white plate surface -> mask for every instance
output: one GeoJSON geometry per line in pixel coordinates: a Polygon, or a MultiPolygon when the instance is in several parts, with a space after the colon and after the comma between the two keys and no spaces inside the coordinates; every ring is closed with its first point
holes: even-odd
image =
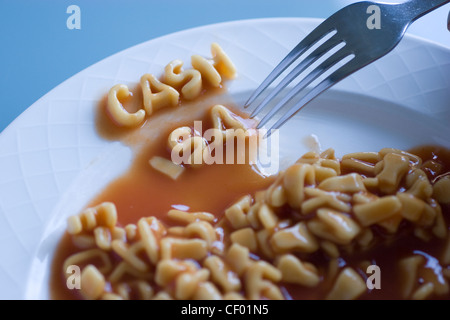
{"type": "MultiPolygon", "coordinates": [[[[145,72],[161,74],[165,64],[174,59],[188,60],[193,53],[208,56],[211,42],[218,42],[236,64],[240,76],[228,85],[229,92],[237,103],[241,103],[256,86],[294,45],[318,24],[320,20],[299,18],[295,19],[267,19],[231,22],[188,30],[149,41],[116,54],[86,69],[58,86],[30,107],[0,135],[0,299],[47,298],[49,267],[53,250],[63,230],[66,217],[77,212],[97,191],[128,167],[132,155],[130,151],[119,143],[106,141],[100,138],[95,131],[94,113],[98,100],[116,83],[135,84],[145,72]]],[[[339,155],[352,151],[378,150],[384,147],[408,148],[422,144],[437,144],[450,147],[450,50],[408,35],[394,51],[377,62],[358,72],[312,103],[287,124],[281,134],[281,153],[287,163],[307,150],[303,139],[311,134],[317,135],[323,148],[334,147],[339,155]]]]}

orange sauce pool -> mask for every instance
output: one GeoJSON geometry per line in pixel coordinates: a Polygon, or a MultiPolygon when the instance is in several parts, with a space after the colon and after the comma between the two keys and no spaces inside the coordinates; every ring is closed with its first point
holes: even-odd
{"type": "Polygon", "coordinates": [[[131,223],[136,223],[142,216],[154,216],[166,223],[170,223],[165,217],[166,212],[172,209],[179,209],[185,211],[204,211],[212,213],[220,219],[225,209],[241,196],[267,187],[272,180],[261,175],[251,165],[243,164],[204,165],[200,168],[189,168],[175,181],[150,167],[148,161],[155,155],[170,158],[170,154],[166,149],[166,143],[169,133],[176,128],[172,128],[155,142],[156,148],[144,148],[134,161],[129,171],[124,175],[109,185],[90,205],[94,205],[106,201],[111,201],[115,203],[119,214],[119,224],[124,225],[131,223]]]}
{"type": "MultiPolygon", "coordinates": [[[[170,158],[170,154],[166,147],[168,134],[174,129],[181,126],[192,126],[194,120],[203,120],[204,129],[210,128],[209,110],[215,103],[227,101],[222,88],[203,95],[201,99],[191,102],[184,101],[177,108],[159,111],[150,117],[141,128],[134,130],[117,129],[104,115],[105,98],[99,105],[98,132],[108,139],[121,140],[135,151],[135,159],[127,172],[112,182],[93,199],[86,207],[94,206],[105,201],[114,202],[117,208],[119,225],[125,226],[130,223],[135,223],[142,217],[154,216],[170,226],[172,222],[166,218],[166,213],[172,209],[210,212],[220,219],[227,208],[242,196],[267,188],[274,179],[262,176],[251,165],[205,165],[197,169],[189,168],[175,181],[150,167],[148,160],[155,155],[170,158]]],[[[363,260],[368,260],[382,269],[381,282],[382,290],[373,290],[364,294],[361,299],[400,299],[399,271],[396,267],[397,261],[402,258],[418,252],[424,255],[430,264],[439,257],[444,245],[444,241],[435,239],[426,243],[414,237],[406,227],[403,233],[393,236],[392,241],[360,254],[343,254],[339,259],[340,267],[351,266],[366,280],[367,274],[357,266],[363,260]]],[[[50,289],[52,299],[82,299],[77,290],[68,290],[62,270],[63,261],[78,250],[66,233],[61,240],[54,257],[51,274],[50,289]]],[[[334,283],[329,280],[312,289],[280,283],[282,289],[287,299],[323,299],[334,283]]],[[[440,147],[424,146],[409,151],[425,160],[435,160],[443,166],[444,172],[450,172],[450,151],[440,147]]],[[[320,274],[324,274],[329,261],[322,253],[307,257],[298,256],[313,263],[318,267],[320,274]]],[[[124,105],[130,112],[143,102],[138,90],[124,105]]],[[[449,226],[450,205],[442,206],[444,216],[449,226]]],[[[431,181],[436,177],[431,167],[427,172],[431,181]]],[[[439,297],[449,299],[450,295],[439,297]]],[[[430,272],[438,271],[430,267],[430,272]]],[[[229,108],[230,103],[223,103],[229,108]]]]}
{"type": "MultiPolygon", "coordinates": [[[[132,223],[136,223],[142,217],[154,216],[170,226],[171,221],[166,218],[166,213],[172,209],[177,209],[190,212],[201,211],[210,212],[220,219],[226,208],[243,196],[267,188],[273,180],[260,174],[254,167],[248,164],[222,164],[204,165],[199,168],[189,168],[175,181],[152,168],[148,162],[153,156],[161,156],[170,160],[170,153],[167,147],[167,140],[170,132],[179,126],[192,126],[194,120],[201,120],[205,130],[211,127],[209,111],[215,103],[215,97],[224,102],[223,89],[213,90],[192,102],[182,102],[178,108],[159,111],[150,117],[143,126],[137,130],[118,129],[104,116],[105,98],[101,101],[97,120],[98,132],[106,138],[113,140],[119,139],[133,148],[136,154],[131,166],[125,174],[112,182],[93,199],[86,207],[94,206],[103,202],[108,201],[115,203],[118,214],[118,223],[122,226],[132,223]]],[[[78,250],[72,243],[66,234],[61,241],[54,258],[52,267],[51,286],[51,299],[76,299],[80,298],[76,290],[67,290],[64,276],[60,269],[64,260],[78,250]]],[[[142,99],[137,92],[129,101],[124,102],[125,108],[130,111],[135,110],[135,104],[140,104],[142,99]]],[[[231,107],[232,111],[245,118],[244,114],[240,113],[231,107]]],[[[225,104],[229,109],[231,104],[225,104]]]]}

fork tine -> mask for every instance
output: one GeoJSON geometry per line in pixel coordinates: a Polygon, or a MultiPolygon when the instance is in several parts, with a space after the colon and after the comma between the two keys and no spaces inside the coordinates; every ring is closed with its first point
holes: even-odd
{"type": "Polygon", "coordinates": [[[283,78],[280,82],[257,107],[252,113],[250,117],[254,117],[277,95],[288,85],[303,72],[327,52],[344,41],[336,37],[335,33],[331,38],[317,48],[297,65],[287,76],[283,78]]]}
{"type": "Polygon", "coordinates": [[[328,58],[312,71],[295,86],[286,96],[269,111],[260,122],[257,127],[259,129],[267,123],[271,119],[273,115],[277,112],[287,103],[294,98],[297,94],[308,86],[308,85],[334,65],[343,59],[351,54],[343,47],[338,51],[328,58]]]}
{"type": "Polygon", "coordinates": [[[257,99],[264,90],[299,57],[321,39],[328,34],[336,29],[324,21],[309,34],[298,44],[288,54],[272,71],[269,75],[258,87],[252,94],[247,101],[243,107],[246,108],[257,99]]]}
{"type": "Polygon", "coordinates": [[[357,59],[353,59],[337,70],[310,91],[295,105],[288,110],[268,131],[267,136],[270,136],[270,132],[274,129],[278,129],[288,120],[310,102],[323,92],[332,86],[348,76],[360,68],[357,63],[357,59]]]}

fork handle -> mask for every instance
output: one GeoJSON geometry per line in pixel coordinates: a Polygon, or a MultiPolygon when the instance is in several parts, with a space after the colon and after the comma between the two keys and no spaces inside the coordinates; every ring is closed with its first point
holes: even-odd
{"type": "Polygon", "coordinates": [[[405,8],[408,13],[408,15],[412,22],[418,19],[424,15],[448,3],[450,3],[450,0],[410,0],[410,1],[402,4],[407,8],[405,8]]]}

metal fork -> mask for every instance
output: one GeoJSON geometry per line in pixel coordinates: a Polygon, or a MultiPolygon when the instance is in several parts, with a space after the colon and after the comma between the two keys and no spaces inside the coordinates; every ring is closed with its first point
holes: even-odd
{"type": "Polygon", "coordinates": [[[352,4],[340,10],[327,19],[309,34],[286,56],[253,93],[243,107],[248,107],[297,59],[320,42],[325,36],[333,35],[309,54],[284,78],[277,85],[252,112],[251,117],[255,117],[262,110],[287,86],[302,73],[322,57],[338,46],[343,46],[335,52],[298,82],[263,118],[258,125],[258,129],[262,127],[285,105],[311,84],[315,80],[328,71],[332,73],[309,91],[278,120],[268,129],[278,129],[290,118],[321,93],[356,71],[387,54],[399,43],[410,24],[427,13],[449,2],[450,0],[411,0],[400,4],[390,4],[367,1],[352,4]],[[375,24],[376,20],[369,21],[371,14],[376,14],[377,10],[380,14],[380,25],[375,24]],[[333,66],[338,69],[333,71],[333,66]],[[338,63],[344,64],[339,67],[338,63]]]}
{"type": "Polygon", "coordinates": [[[447,27],[450,32],[450,11],[449,13],[447,23],[447,27]]]}

